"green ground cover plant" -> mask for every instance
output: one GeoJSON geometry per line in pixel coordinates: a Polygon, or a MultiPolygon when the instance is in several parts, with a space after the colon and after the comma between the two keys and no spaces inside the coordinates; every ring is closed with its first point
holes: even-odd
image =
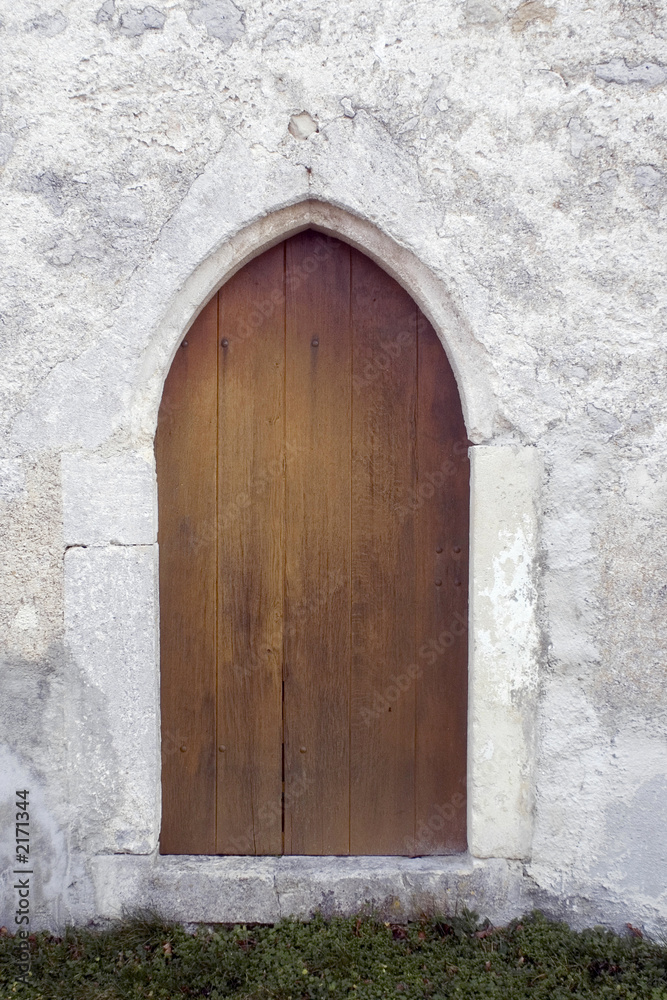
{"type": "Polygon", "coordinates": [[[458,917],[432,917],[400,925],[367,915],[326,919],[319,915],[306,922],[286,919],[275,925],[200,926],[194,935],[153,917],[134,918],[108,930],[68,929],[61,938],[42,933],[31,936],[31,973],[27,986],[17,981],[17,940],[4,931],[0,939],[0,997],[39,1000],[179,1000],[193,998],[248,1000],[375,1000],[387,997],[421,1000],[475,998],[572,1000],[576,998],[626,998],[630,1000],[667,1000],[667,946],[642,939],[637,932],[624,938],[600,928],[578,933],[535,912],[500,929],[478,921],[477,915],[466,911],[458,917]]]}

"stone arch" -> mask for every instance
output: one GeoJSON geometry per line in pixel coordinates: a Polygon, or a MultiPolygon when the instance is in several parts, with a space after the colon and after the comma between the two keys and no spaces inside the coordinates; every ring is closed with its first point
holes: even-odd
{"type": "MultiPolygon", "coordinates": [[[[314,199],[308,198],[265,215],[247,225],[208,257],[188,276],[171,301],[169,313],[158,325],[155,336],[145,355],[145,372],[150,390],[150,418],[144,432],[156,422],[162,386],[178,346],[201,309],[227,280],[249,261],[274,245],[307,228],[344,240],[370,257],[406,289],[434,326],[456,376],[469,436],[473,441],[490,437],[493,418],[493,396],[482,350],[440,279],[415,254],[372,223],[344,208],[314,199]]],[[[146,385],[138,386],[138,393],[145,393],[146,385]]]]}
{"type": "Polygon", "coordinates": [[[14,423],[14,442],[41,440],[46,448],[119,451],[130,447],[150,448],[162,385],[177,346],[199,310],[211,296],[244,262],[307,225],[341,237],[368,255],[403,285],[432,323],[442,341],[456,375],[470,439],[478,444],[493,439],[498,407],[486,351],[458,302],[463,293],[449,287],[448,248],[437,229],[443,206],[426,204],[415,196],[421,187],[414,162],[396,149],[384,130],[361,114],[354,120],[335,121],[318,137],[319,145],[309,141],[297,163],[250,145],[233,134],[223,151],[199,176],[157,238],[149,261],[130,278],[124,295],[102,336],[74,360],[59,364],[47,376],[14,423]],[[370,184],[368,164],[374,164],[370,184]]]}

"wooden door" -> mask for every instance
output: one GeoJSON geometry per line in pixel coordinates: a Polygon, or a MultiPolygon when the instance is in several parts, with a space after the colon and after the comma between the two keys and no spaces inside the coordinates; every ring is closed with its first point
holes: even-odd
{"type": "Polygon", "coordinates": [[[159,850],[164,854],[420,855],[453,853],[466,849],[467,608],[469,471],[468,444],[455,379],[436,333],[407,293],[368,257],[339,241],[308,230],[267,251],[240,270],[206,306],[181,344],[166,380],[156,438],[159,509],[163,817],[159,850]]]}

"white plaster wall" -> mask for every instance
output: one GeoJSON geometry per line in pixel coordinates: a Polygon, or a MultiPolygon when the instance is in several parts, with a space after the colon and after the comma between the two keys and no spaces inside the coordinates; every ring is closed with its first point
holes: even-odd
{"type": "MultiPolygon", "coordinates": [[[[667,194],[664,157],[667,25],[660,6],[605,0],[599,4],[437,0],[429,5],[354,0],[342,5],[186,0],[141,4],[34,1],[6,4],[0,13],[5,68],[0,95],[0,309],[3,361],[0,377],[0,508],[3,513],[2,596],[2,742],[40,804],[46,886],[35,919],[85,918],[124,893],[130,870],[107,868],[154,843],[158,802],[150,787],[133,789],[111,758],[119,749],[122,697],[156,698],[154,682],[134,672],[154,656],[154,625],[142,630],[153,597],[155,528],[152,438],[164,373],[193,314],[227,274],[271,241],[308,220],[342,234],[384,263],[410,291],[438,328],[458,377],[471,441],[489,451],[490,490],[505,479],[509,489],[473,508],[477,535],[506,545],[506,555],[482,568],[472,606],[486,623],[474,642],[493,693],[481,686],[489,707],[525,724],[519,759],[508,753],[511,740],[471,743],[471,758],[505,770],[505,786],[472,787],[471,816],[503,816],[495,837],[472,841],[481,908],[497,909],[511,879],[514,909],[531,901],[576,920],[663,926],[667,918],[665,838],[666,484],[664,223],[667,194]],[[510,489],[517,459],[497,457],[520,445],[544,468],[542,495],[527,515],[541,572],[522,576],[516,540],[504,536],[503,517],[517,530],[510,489]],[[540,616],[514,631],[503,626],[503,608],[516,601],[519,621],[529,585],[540,616]],[[99,579],[108,581],[126,615],[116,619],[94,600],[99,579]],[[95,873],[106,863],[105,893],[95,873]]],[[[156,736],[150,726],[129,744],[150,763],[156,736]]],[[[8,858],[8,802],[2,812],[2,852],[8,858]]]]}

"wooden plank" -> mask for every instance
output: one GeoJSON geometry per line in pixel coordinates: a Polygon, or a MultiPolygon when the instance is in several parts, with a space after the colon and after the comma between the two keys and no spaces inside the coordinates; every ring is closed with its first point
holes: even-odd
{"type": "Polygon", "coordinates": [[[286,404],[287,469],[285,611],[285,854],[347,854],[349,850],[349,742],[350,408],[351,381],[349,313],[350,248],[309,230],[287,241],[286,404]]]}
{"type": "Polygon", "coordinates": [[[414,518],[417,556],[418,652],[417,704],[416,854],[443,854],[466,850],[466,765],[469,480],[468,442],[456,381],[443,348],[427,318],[418,313],[418,484],[412,508],[414,518]]]}
{"type": "Polygon", "coordinates": [[[282,646],[284,510],[284,245],[279,245],[247,264],[219,292],[218,555],[218,719],[217,854],[280,854],[282,850],[282,646]]]}
{"type": "Polygon", "coordinates": [[[217,335],[217,302],[215,298],[200,314],[178,350],[166,381],[159,416],[155,443],[159,510],[159,578],[160,600],[162,746],[162,822],[159,851],[164,854],[212,853],[215,848],[215,590],[217,335]]]}
{"type": "Polygon", "coordinates": [[[398,284],[364,255],[352,250],[353,400],[352,433],[352,568],[351,625],[352,665],[350,853],[355,854],[410,854],[414,836],[415,686],[403,680],[415,660],[415,555],[412,515],[402,516],[402,509],[414,492],[416,481],[416,305],[398,284]]]}

